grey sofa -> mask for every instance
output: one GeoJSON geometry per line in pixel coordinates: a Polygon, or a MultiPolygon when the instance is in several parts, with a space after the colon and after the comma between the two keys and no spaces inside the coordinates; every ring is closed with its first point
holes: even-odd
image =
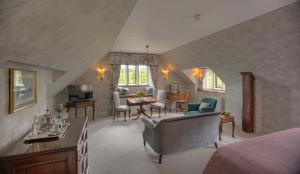
{"type": "Polygon", "coordinates": [[[201,114],[190,116],[182,116],[163,119],[159,121],[152,120],[143,116],[142,120],[145,124],[145,128],[143,132],[144,146],[146,145],[146,141],[150,145],[155,152],[159,154],[159,163],[161,164],[162,159],[162,155],[175,152],[193,148],[195,147],[208,145],[213,143],[217,149],[217,143],[216,143],[218,132],[220,120],[220,113],[199,113],[201,114]]]}

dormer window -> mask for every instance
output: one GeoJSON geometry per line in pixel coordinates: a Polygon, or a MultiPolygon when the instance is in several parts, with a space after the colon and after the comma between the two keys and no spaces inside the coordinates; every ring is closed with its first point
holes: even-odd
{"type": "Polygon", "coordinates": [[[225,85],[223,81],[210,69],[206,69],[205,71],[205,75],[203,81],[203,90],[208,91],[214,91],[221,92],[225,92],[225,85]]]}

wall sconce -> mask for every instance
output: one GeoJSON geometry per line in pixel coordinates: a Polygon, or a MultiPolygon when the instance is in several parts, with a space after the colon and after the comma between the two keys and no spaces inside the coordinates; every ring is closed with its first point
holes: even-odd
{"type": "Polygon", "coordinates": [[[167,80],[168,78],[169,70],[167,68],[163,68],[162,71],[162,75],[164,80],[167,80]]]}
{"type": "Polygon", "coordinates": [[[192,75],[199,80],[203,79],[204,74],[204,70],[200,68],[194,68],[192,71],[192,75]]]}
{"type": "Polygon", "coordinates": [[[97,79],[98,77],[98,80],[103,80],[105,76],[105,73],[106,69],[104,67],[100,66],[97,68],[98,75],[97,79]]]}

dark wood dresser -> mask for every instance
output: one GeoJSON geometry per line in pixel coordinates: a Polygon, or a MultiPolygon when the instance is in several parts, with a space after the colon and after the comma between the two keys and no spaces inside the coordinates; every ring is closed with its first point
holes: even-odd
{"type": "Polygon", "coordinates": [[[70,126],[67,131],[63,138],[59,139],[61,140],[40,143],[24,144],[23,138],[17,143],[5,152],[1,154],[0,161],[0,173],[3,174],[88,174],[89,170],[88,164],[87,129],[87,119],[81,118],[74,119],[70,119],[70,126]]]}

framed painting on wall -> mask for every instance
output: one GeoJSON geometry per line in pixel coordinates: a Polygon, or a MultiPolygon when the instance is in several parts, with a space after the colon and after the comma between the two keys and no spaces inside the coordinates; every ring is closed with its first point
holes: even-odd
{"type": "Polygon", "coordinates": [[[170,93],[173,94],[177,94],[179,91],[179,83],[171,83],[170,86],[170,93]]]}
{"type": "Polygon", "coordinates": [[[28,107],[33,105],[36,104],[37,100],[37,82],[36,71],[25,70],[12,68],[9,68],[9,113],[11,114],[28,107]]]}

